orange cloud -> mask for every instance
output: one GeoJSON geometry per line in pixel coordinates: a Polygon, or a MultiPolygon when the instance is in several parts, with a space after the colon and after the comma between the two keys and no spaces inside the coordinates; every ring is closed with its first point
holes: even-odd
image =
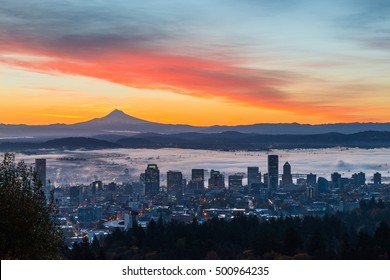
{"type": "Polygon", "coordinates": [[[329,106],[316,103],[311,103],[299,100],[293,100],[285,90],[280,90],[296,82],[306,78],[289,72],[252,69],[235,66],[233,62],[227,59],[188,56],[168,53],[153,49],[125,48],[116,46],[112,49],[107,49],[87,54],[60,48],[54,49],[50,46],[34,46],[30,48],[25,44],[9,41],[7,49],[3,49],[2,54],[16,53],[16,56],[0,59],[1,63],[29,69],[33,71],[55,72],[92,77],[135,88],[168,90],[176,93],[206,98],[220,98],[226,101],[249,106],[292,112],[301,115],[325,116],[330,120],[337,120],[354,121],[353,108],[329,106]],[[34,56],[47,58],[39,60],[26,60],[17,58],[17,54],[34,56]]]}

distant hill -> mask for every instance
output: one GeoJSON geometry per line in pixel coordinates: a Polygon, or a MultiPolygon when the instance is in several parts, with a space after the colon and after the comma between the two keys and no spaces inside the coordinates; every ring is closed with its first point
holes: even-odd
{"type": "Polygon", "coordinates": [[[177,148],[198,149],[221,150],[258,150],[281,149],[310,148],[354,147],[365,148],[390,148],[390,132],[367,131],[353,134],[330,133],[322,134],[296,135],[291,134],[281,135],[265,135],[250,133],[231,132],[215,133],[198,133],[162,134],[153,133],[139,134],[131,137],[120,139],[115,142],[83,137],[70,137],[51,140],[38,143],[39,142],[6,142],[0,143],[0,151],[16,151],[40,149],[72,150],[79,149],[93,150],[100,149],[131,148],[177,148]]]}
{"type": "Polygon", "coordinates": [[[352,147],[369,148],[390,147],[390,132],[381,132],[370,131],[351,134],[331,133],[321,134],[299,135],[269,135],[251,134],[235,132],[227,132],[210,134],[200,133],[187,133],[170,135],[148,134],[141,134],[128,138],[118,140],[117,143],[122,146],[128,148],[181,148],[223,150],[257,150],[280,149],[309,148],[328,148],[341,146],[344,147],[352,147]]]}
{"type": "Polygon", "coordinates": [[[123,147],[118,144],[111,142],[90,138],[84,137],[66,137],[68,138],[63,138],[51,140],[43,142],[6,142],[0,143],[0,151],[16,151],[33,150],[44,149],[67,150],[72,150],[83,149],[88,150],[111,149],[119,148],[123,147]]]}
{"type": "Polygon", "coordinates": [[[64,138],[51,140],[43,143],[42,146],[45,148],[51,148],[63,150],[85,149],[89,150],[106,149],[111,149],[120,148],[121,146],[115,143],[110,142],[91,138],[81,137],[67,137],[69,138],[64,138]]]}
{"type": "Polygon", "coordinates": [[[332,133],[337,133],[352,134],[367,131],[385,131],[390,132],[390,123],[348,123],[315,125],[292,123],[287,124],[283,123],[277,124],[256,124],[232,126],[218,126],[202,127],[179,124],[163,124],[144,120],[130,116],[119,110],[114,110],[106,116],[79,123],[67,125],[65,124],[40,125],[14,125],[0,124],[0,142],[4,142],[4,139],[15,138],[24,138],[28,137],[38,139],[50,139],[68,137],[92,137],[96,135],[98,139],[113,141],[135,135],[146,133],[172,134],[191,133],[206,133],[213,134],[231,131],[248,134],[249,133],[269,135],[283,135],[281,134],[302,135],[332,133]]]}
{"type": "Polygon", "coordinates": [[[244,133],[273,134],[271,135],[290,134],[321,134],[334,132],[339,133],[350,134],[367,131],[390,131],[390,123],[346,123],[324,124],[313,125],[309,124],[289,123],[281,123],[277,124],[256,124],[248,125],[226,126],[212,126],[201,130],[202,133],[218,133],[228,131],[234,131],[244,133]]]}

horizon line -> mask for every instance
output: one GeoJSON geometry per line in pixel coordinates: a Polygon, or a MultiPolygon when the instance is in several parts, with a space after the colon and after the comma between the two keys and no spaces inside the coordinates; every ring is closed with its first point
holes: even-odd
{"type": "Polygon", "coordinates": [[[194,127],[201,127],[205,128],[214,127],[238,127],[242,126],[263,125],[299,125],[310,126],[333,125],[340,125],[363,124],[390,124],[390,121],[380,122],[371,121],[367,122],[362,122],[358,121],[352,122],[344,122],[322,123],[311,123],[289,122],[277,122],[273,123],[269,122],[259,122],[239,124],[232,124],[230,125],[226,124],[220,125],[222,124],[202,125],[195,125],[184,123],[178,123],[160,122],[141,118],[128,114],[122,110],[118,109],[113,109],[108,113],[104,115],[73,123],[59,123],[61,122],[55,123],[39,124],[17,123],[4,123],[0,122],[0,125],[13,126],[41,126],[62,125],[66,125],[66,126],[79,124],[91,121],[98,119],[103,119],[116,112],[121,113],[129,117],[148,122],[157,124],[170,125],[182,125],[194,127]]]}

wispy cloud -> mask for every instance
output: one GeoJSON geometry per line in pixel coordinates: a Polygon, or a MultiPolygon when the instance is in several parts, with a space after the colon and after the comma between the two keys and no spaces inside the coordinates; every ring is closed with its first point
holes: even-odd
{"type": "MultiPolygon", "coordinates": [[[[38,1],[29,7],[19,1],[4,0],[0,9],[0,63],[29,70],[91,77],[135,88],[168,90],[176,93],[204,98],[217,98],[227,102],[250,106],[291,112],[300,115],[308,115],[327,116],[331,119],[355,120],[353,105],[343,107],[332,100],[323,99],[323,103],[297,99],[289,90],[291,85],[310,82],[311,76],[290,70],[262,67],[261,54],[256,68],[245,67],[245,55],[235,48],[237,42],[232,42],[229,36],[229,26],[225,29],[228,40],[216,43],[208,37],[201,41],[195,41],[197,31],[194,27],[208,25],[207,21],[199,23],[194,20],[194,15],[187,7],[207,11],[198,1],[190,1],[185,6],[175,2],[157,1],[141,3],[118,1],[107,2],[95,0],[87,3],[76,1],[38,1]],[[191,28],[186,28],[184,24],[189,24],[191,28]],[[224,48],[215,48],[218,44],[224,48]]],[[[288,13],[289,9],[302,10],[304,5],[298,2],[276,1],[248,1],[238,4],[229,3],[246,11],[257,2],[256,6],[265,16],[276,9],[288,13]]],[[[224,1],[214,1],[210,6],[225,10],[224,1]]],[[[384,47],[389,45],[385,36],[376,44],[384,47]]],[[[325,65],[312,65],[313,68],[327,67],[325,65]]],[[[255,36],[251,41],[262,40],[255,36]]],[[[374,3],[386,5],[381,0],[374,3]]],[[[220,17],[229,22],[228,16],[220,17]]],[[[330,60],[329,64],[338,65],[330,60]]],[[[202,17],[198,16],[197,20],[201,21],[202,17]]]]}
{"type": "MultiPolygon", "coordinates": [[[[327,115],[330,120],[340,118],[353,121],[355,117],[347,115],[354,109],[344,107],[301,101],[291,100],[288,93],[277,88],[287,86],[302,78],[301,76],[280,71],[258,70],[229,66],[227,61],[221,62],[203,58],[198,58],[175,55],[141,52],[130,54],[126,52],[121,53],[117,51],[113,54],[86,60],[67,59],[63,57],[39,63],[35,62],[11,61],[6,61],[16,66],[36,71],[51,72],[59,72],[74,75],[81,75],[105,80],[132,87],[144,89],[160,89],[172,91],[181,94],[195,96],[203,98],[220,98],[226,101],[249,106],[289,111],[299,114],[327,115]]],[[[53,57],[56,55],[51,53],[47,56],[53,57]]]]}

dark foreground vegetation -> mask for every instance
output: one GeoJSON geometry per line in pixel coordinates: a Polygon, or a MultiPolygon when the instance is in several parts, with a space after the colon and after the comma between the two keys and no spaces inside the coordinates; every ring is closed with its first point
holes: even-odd
{"type": "Polygon", "coordinates": [[[91,245],[86,237],[81,244],[74,244],[73,249],[65,252],[66,258],[73,259],[366,259],[389,259],[390,253],[390,207],[381,202],[372,201],[366,202],[361,202],[360,209],[348,214],[339,214],[331,216],[298,218],[288,217],[259,222],[256,217],[238,217],[229,222],[216,219],[200,224],[195,220],[189,224],[180,223],[173,221],[165,224],[160,220],[156,222],[150,222],[147,228],[136,227],[127,231],[118,230],[104,240],[99,241],[96,237],[91,245]]]}
{"type": "Polygon", "coordinates": [[[6,153],[0,163],[0,259],[59,259],[63,258],[63,239],[59,228],[56,222],[57,210],[53,196],[47,201],[37,174],[33,169],[22,162],[16,164],[14,154],[6,153]]]}

